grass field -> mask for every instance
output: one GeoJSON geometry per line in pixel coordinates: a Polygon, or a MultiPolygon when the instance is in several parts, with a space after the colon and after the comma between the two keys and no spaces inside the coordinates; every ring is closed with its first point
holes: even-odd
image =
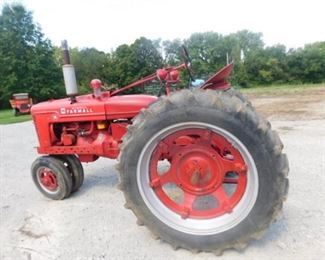
{"type": "Polygon", "coordinates": [[[273,85],[263,86],[248,88],[240,88],[239,90],[244,93],[250,95],[250,94],[258,96],[261,95],[288,95],[302,93],[307,91],[321,89],[325,89],[325,83],[321,83],[319,84],[308,84],[288,85],[273,85]]]}
{"type": "Polygon", "coordinates": [[[24,115],[14,116],[13,110],[11,109],[8,109],[4,110],[0,110],[0,125],[3,124],[9,124],[22,122],[26,121],[31,120],[31,116],[30,114],[24,115]]]}

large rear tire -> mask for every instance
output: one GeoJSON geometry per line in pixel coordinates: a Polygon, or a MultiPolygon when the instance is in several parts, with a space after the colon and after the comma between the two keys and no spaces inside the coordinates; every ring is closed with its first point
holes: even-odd
{"type": "Polygon", "coordinates": [[[259,116],[248,103],[230,93],[207,90],[188,91],[184,90],[160,99],[138,115],[134,121],[123,141],[119,166],[121,181],[120,187],[123,191],[126,201],[126,207],[131,209],[138,218],[138,223],[146,225],[156,236],[169,243],[175,248],[181,247],[194,251],[211,251],[217,254],[228,248],[244,248],[250,240],[259,238],[280,211],[288,190],[288,163],[286,155],[281,153],[283,146],[277,134],[270,129],[270,124],[259,116]]]}
{"type": "Polygon", "coordinates": [[[255,109],[252,106],[251,102],[248,99],[245,95],[244,95],[238,90],[232,87],[224,91],[227,92],[230,96],[234,96],[241,100],[244,104],[248,105],[251,109],[255,109]]]}

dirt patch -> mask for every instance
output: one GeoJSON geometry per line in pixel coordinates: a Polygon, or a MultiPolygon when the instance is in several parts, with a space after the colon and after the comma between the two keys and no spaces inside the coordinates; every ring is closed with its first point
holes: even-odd
{"type": "Polygon", "coordinates": [[[325,119],[325,87],[320,87],[322,88],[310,89],[302,91],[283,93],[274,93],[264,94],[252,93],[246,94],[253,104],[257,110],[263,115],[269,119],[278,120],[306,120],[325,119]]]}
{"type": "Polygon", "coordinates": [[[23,226],[19,228],[18,232],[19,231],[22,234],[26,236],[34,239],[38,239],[44,237],[48,238],[47,237],[49,234],[49,232],[41,232],[38,230],[35,231],[35,228],[39,230],[42,225],[39,223],[38,222],[40,221],[35,221],[35,218],[32,216],[27,216],[29,217],[25,217],[23,226]]]}

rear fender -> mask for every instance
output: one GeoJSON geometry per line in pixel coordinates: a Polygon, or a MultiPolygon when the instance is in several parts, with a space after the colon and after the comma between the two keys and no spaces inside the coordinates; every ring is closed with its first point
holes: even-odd
{"type": "Polygon", "coordinates": [[[228,79],[233,69],[233,63],[230,63],[224,67],[207,80],[201,87],[201,89],[219,89],[223,90],[227,89],[231,87],[230,82],[229,84],[228,79]]]}

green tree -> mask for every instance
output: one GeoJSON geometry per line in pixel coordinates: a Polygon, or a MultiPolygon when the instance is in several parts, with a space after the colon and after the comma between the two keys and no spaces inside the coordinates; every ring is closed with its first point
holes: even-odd
{"type": "Polygon", "coordinates": [[[265,84],[270,84],[283,83],[288,81],[288,68],[286,62],[286,50],[285,46],[281,45],[277,45],[269,47],[257,49],[248,53],[247,57],[245,58],[244,65],[248,75],[248,80],[252,85],[265,84]]]}
{"type": "Polygon", "coordinates": [[[111,55],[107,62],[105,69],[106,80],[110,83],[114,83],[121,87],[126,85],[149,74],[153,73],[157,69],[163,66],[163,60],[161,55],[157,47],[157,42],[142,37],[138,39],[131,45],[124,44],[119,46],[111,55]]]}
{"type": "Polygon", "coordinates": [[[104,71],[106,66],[109,55],[105,54],[105,53],[94,48],[85,48],[80,50],[76,48],[70,49],[71,60],[75,67],[76,74],[78,83],[80,89],[80,93],[89,93],[89,84],[92,79],[97,78],[103,81],[105,80],[105,75],[104,71]]]}
{"type": "Polygon", "coordinates": [[[182,41],[179,39],[175,39],[171,41],[169,40],[165,41],[162,43],[164,52],[164,63],[167,65],[174,66],[178,65],[183,62],[181,58],[181,46],[183,45],[183,41],[182,41]]]}
{"type": "Polygon", "coordinates": [[[247,30],[243,30],[235,33],[229,34],[229,35],[225,37],[226,43],[227,41],[227,46],[229,46],[231,50],[230,54],[235,61],[239,61],[245,58],[251,52],[256,50],[261,49],[264,47],[264,43],[262,39],[262,35],[261,33],[257,33],[251,32],[247,30]]]}
{"type": "Polygon", "coordinates": [[[130,58],[132,54],[132,50],[130,46],[126,44],[125,44],[118,46],[116,50],[111,54],[111,59],[109,62],[109,66],[106,67],[106,78],[109,82],[110,83],[115,84],[120,87],[121,87],[133,81],[136,72],[134,68],[134,63],[130,58]]]}
{"type": "Polygon", "coordinates": [[[131,60],[133,63],[135,73],[136,71],[135,79],[140,78],[152,73],[157,69],[163,66],[162,57],[157,48],[157,42],[149,40],[144,37],[135,40],[135,42],[130,46],[132,51],[131,60]]]}
{"type": "Polygon", "coordinates": [[[264,43],[262,39],[262,34],[260,33],[251,32],[247,30],[242,30],[225,36],[225,43],[228,48],[227,51],[231,60],[234,61],[234,71],[231,77],[231,82],[235,85],[239,85],[245,87],[249,86],[251,83],[249,79],[249,74],[247,71],[247,66],[246,57],[250,56],[252,52],[253,53],[259,50],[263,50],[264,43]]]}
{"type": "MultiPolygon", "coordinates": [[[[184,41],[191,55],[193,68],[197,76],[205,78],[214,73],[226,65],[227,62],[235,61],[234,72],[231,77],[232,84],[238,84],[244,86],[249,85],[249,76],[246,70],[246,67],[244,63],[246,57],[257,50],[262,50],[264,45],[261,33],[256,33],[244,30],[225,36],[214,32],[196,33],[192,34],[189,38],[184,41]]],[[[167,53],[172,53],[171,48],[173,42],[169,42],[167,53]]]]}
{"type": "Polygon", "coordinates": [[[226,64],[227,48],[225,44],[223,36],[217,33],[213,32],[207,32],[203,33],[196,33],[192,34],[189,38],[185,40],[185,44],[189,52],[192,59],[192,65],[195,72],[198,77],[206,77],[211,74],[215,72],[226,64]]]}
{"type": "Polygon", "coordinates": [[[294,82],[309,83],[316,83],[325,81],[325,42],[317,42],[315,43],[306,45],[304,48],[300,48],[296,50],[293,49],[288,52],[287,63],[290,70],[289,72],[290,76],[290,81],[294,82]]]}
{"type": "Polygon", "coordinates": [[[61,80],[61,74],[60,69],[55,62],[53,56],[53,50],[50,41],[45,38],[38,25],[33,22],[32,13],[26,10],[22,5],[16,4],[12,5],[5,5],[0,16],[0,107],[9,105],[8,100],[12,93],[23,92],[29,92],[33,97],[39,101],[49,98],[53,98],[61,96],[64,92],[64,88],[60,87],[61,80]]]}

